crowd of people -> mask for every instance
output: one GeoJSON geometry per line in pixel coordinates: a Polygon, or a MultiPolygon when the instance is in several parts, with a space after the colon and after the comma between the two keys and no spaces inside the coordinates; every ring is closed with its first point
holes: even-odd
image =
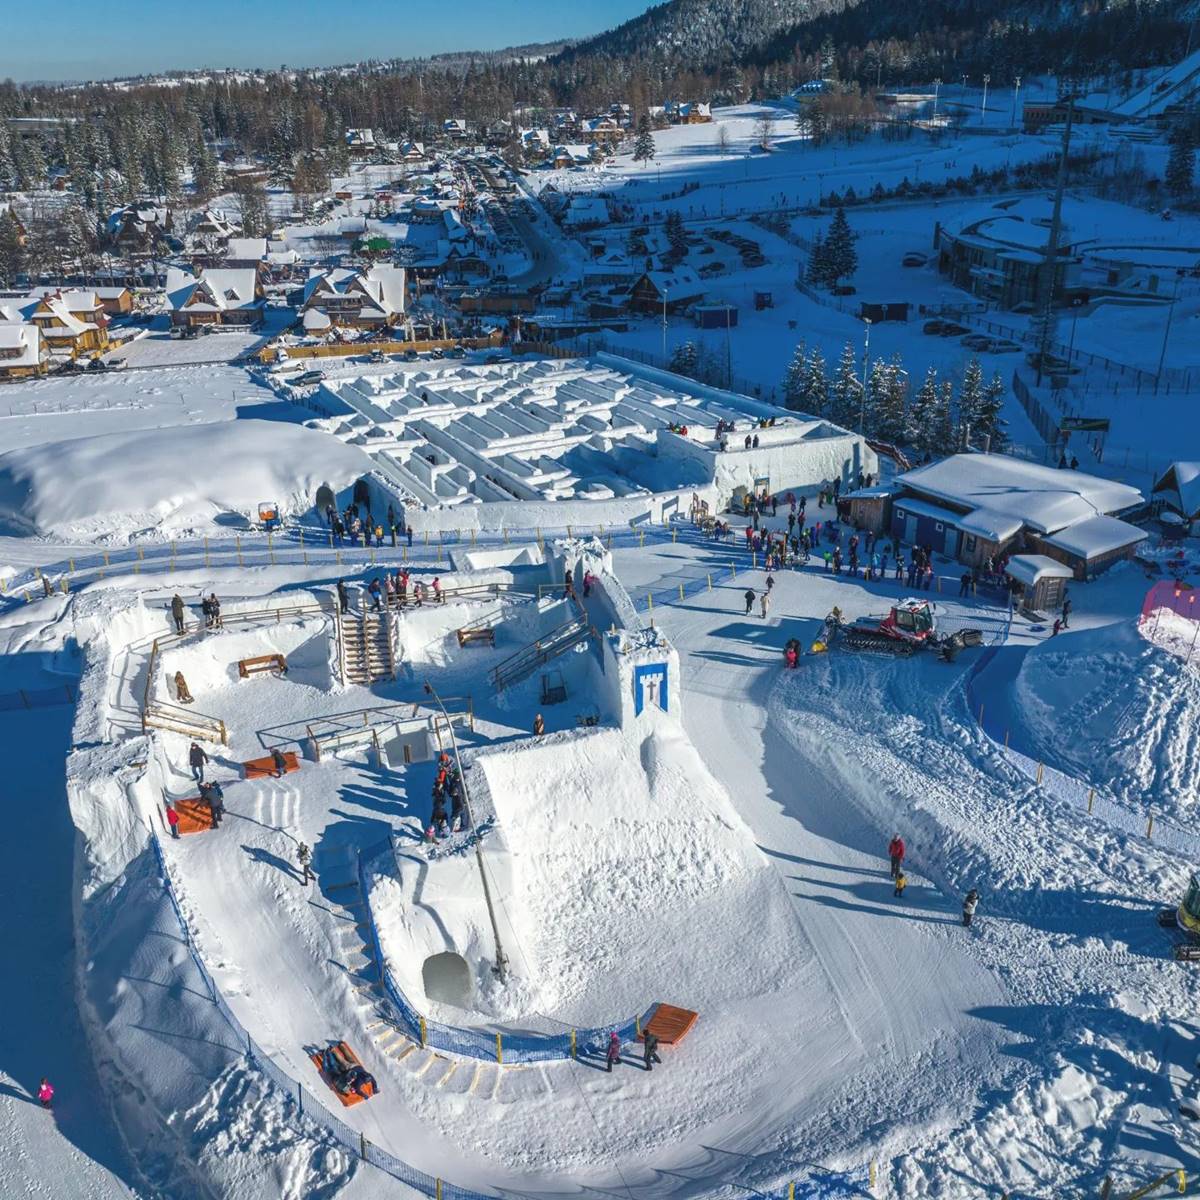
{"type": "Polygon", "coordinates": [[[377,547],[383,547],[385,536],[390,535],[390,543],[393,548],[397,546],[399,537],[405,537],[408,545],[412,546],[412,529],[407,524],[402,513],[397,513],[393,504],[389,503],[385,518],[377,519],[370,510],[362,511],[357,503],[351,502],[339,513],[331,503],[325,507],[325,519],[335,544],[340,545],[346,542],[366,548],[373,544],[377,547]]]}
{"type": "Polygon", "coordinates": [[[464,788],[458,764],[448,752],[442,752],[437,761],[437,770],[432,789],[432,803],[430,819],[424,832],[427,842],[434,843],[451,833],[462,831],[470,827],[469,811],[466,805],[464,788]],[[447,802],[450,806],[450,811],[447,815],[447,802]]]}

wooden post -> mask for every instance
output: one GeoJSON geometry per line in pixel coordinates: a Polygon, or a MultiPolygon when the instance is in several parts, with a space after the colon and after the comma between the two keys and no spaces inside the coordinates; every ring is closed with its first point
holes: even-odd
{"type": "Polygon", "coordinates": [[[240,568],[243,567],[242,549],[241,547],[240,534],[235,534],[235,541],[238,564],[240,568]]]}
{"type": "Polygon", "coordinates": [[[645,536],[644,531],[639,531],[639,548],[644,548],[644,540],[645,536]]]}
{"type": "Polygon", "coordinates": [[[570,1052],[572,1059],[577,1058],[576,1032],[573,1028],[570,1032],[570,1052]]]}
{"type": "Polygon", "coordinates": [[[679,598],[681,602],[684,600],[684,586],[681,582],[679,585],[679,598]]]}
{"type": "Polygon", "coordinates": [[[1043,764],[1039,762],[1037,769],[1036,782],[1037,786],[1041,784],[1043,775],[1043,764]]]}
{"type": "Polygon", "coordinates": [[[420,1043],[423,1049],[426,1045],[427,1035],[426,1020],[422,1015],[419,1019],[420,1031],[420,1043]]]}
{"type": "Polygon", "coordinates": [[[1089,788],[1088,800],[1088,814],[1092,813],[1095,793],[1095,788],[1093,787],[1089,788]]]}
{"type": "Polygon", "coordinates": [[[1146,835],[1149,840],[1152,837],[1153,825],[1153,814],[1151,811],[1148,815],[1147,833],[1146,835]]]}

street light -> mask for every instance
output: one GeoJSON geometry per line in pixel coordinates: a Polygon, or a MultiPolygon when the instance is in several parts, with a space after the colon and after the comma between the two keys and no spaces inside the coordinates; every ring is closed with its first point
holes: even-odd
{"type": "Polygon", "coordinates": [[[1010,118],[1010,126],[1015,129],[1018,107],[1018,101],[1022,80],[1021,74],[1015,75],[1012,112],[1010,118]]]}
{"type": "Polygon", "coordinates": [[[1175,285],[1173,295],[1169,305],[1158,366],[1155,378],[1155,391],[1158,392],[1166,355],[1174,308],[1178,298],[1180,284],[1183,274],[1183,268],[1177,268],[1175,285]]]}
{"type": "Polygon", "coordinates": [[[430,681],[426,679],[423,690],[434,699],[444,718],[459,769],[459,776],[467,822],[475,832],[475,850],[484,897],[493,932],[496,962],[493,969],[501,983],[505,981],[508,963],[502,947],[498,925],[482,856],[481,845],[482,840],[477,828],[471,806],[464,773],[461,766],[462,761],[454,732],[453,724],[440,697],[430,681]]]}
{"type": "Polygon", "coordinates": [[[865,328],[863,363],[863,373],[861,390],[859,434],[863,435],[865,422],[865,405],[868,383],[869,359],[869,343],[871,323],[870,318],[863,317],[865,328]]]}
{"type": "Polygon", "coordinates": [[[936,124],[940,87],[942,84],[942,79],[939,77],[934,79],[935,94],[932,117],[933,123],[936,124]]]}
{"type": "Polygon", "coordinates": [[[985,123],[986,114],[987,96],[988,86],[990,82],[990,74],[986,73],[983,76],[983,92],[981,108],[981,126],[985,123]]]}

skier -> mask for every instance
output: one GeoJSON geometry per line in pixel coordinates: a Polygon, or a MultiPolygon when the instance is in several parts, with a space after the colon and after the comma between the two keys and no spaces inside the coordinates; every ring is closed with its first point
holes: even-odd
{"type": "Polygon", "coordinates": [[[204,774],[203,767],[210,759],[206,753],[194,740],[189,747],[189,762],[195,781],[202,783],[204,774]]]}
{"type": "Polygon", "coordinates": [[[891,864],[890,876],[894,879],[899,875],[906,850],[905,844],[898,832],[889,843],[888,852],[891,864]]]}
{"type": "Polygon", "coordinates": [[[1064,592],[1064,598],[1062,606],[1062,628],[1065,629],[1069,628],[1069,618],[1072,608],[1072,602],[1069,597],[1064,592]]]}
{"type": "Polygon", "coordinates": [[[907,878],[902,869],[895,875],[895,884],[894,893],[895,897],[902,898],[903,892],[907,884],[907,878]]]}
{"type": "Polygon", "coordinates": [[[288,765],[284,754],[279,747],[273,747],[271,753],[273,765],[273,773],[274,777],[281,778],[287,773],[288,765]]]}
{"type": "Polygon", "coordinates": [[[965,927],[970,927],[978,904],[979,895],[976,889],[971,889],[965,898],[963,904],[963,923],[965,927]]]}
{"type": "Polygon", "coordinates": [[[621,1052],[620,1039],[615,1031],[610,1034],[609,1041],[606,1052],[607,1071],[611,1073],[614,1063],[620,1062],[621,1052]]]}
{"type": "Polygon", "coordinates": [[[189,704],[193,702],[193,698],[189,690],[184,676],[182,671],[177,671],[174,677],[174,681],[177,698],[181,704],[189,704]]]}
{"type": "Polygon", "coordinates": [[[43,1076],[37,1093],[37,1097],[42,1107],[48,1110],[51,1108],[54,1094],[54,1089],[47,1078],[43,1076]]]}
{"type": "Polygon", "coordinates": [[[753,589],[748,588],[744,594],[745,606],[745,615],[750,615],[756,595],[753,589]]]}
{"type": "Polygon", "coordinates": [[[175,594],[171,602],[171,610],[177,635],[185,633],[185,610],[184,603],[180,595],[175,594]]]}
{"type": "Polygon", "coordinates": [[[166,804],[165,815],[172,839],[178,840],[180,836],[178,831],[179,819],[179,814],[172,803],[169,800],[166,804]]]}
{"type": "Polygon", "coordinates": [[[656,1062],[661,1065],[662,1061],[657,1052],[659,1041],[658,1037],[647,1029],[643,1035],[643,1057],[646,1071],[652,1071],[652,1063],[656,1062]]]}
{"type": "Polygon", "coordinates": [[[306,887],[315,877],[311,869],[311,850],[304,842],[300,842],[296,852],[298,864],[302,874],[301,885],[306,887]]]}

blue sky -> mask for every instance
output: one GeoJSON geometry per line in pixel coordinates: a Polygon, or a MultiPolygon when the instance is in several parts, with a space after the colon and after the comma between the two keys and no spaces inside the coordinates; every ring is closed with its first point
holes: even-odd
{"type": "Polygon", "coordinates": [[[164,0],[133,6],[69,0],[56,0],[51,6],[23,5],[12,8],[4,20],[4,36],[0,40],[0,77],[21,81],[95,79],[205,66],[313,66],[368,58],[413,57],[460,49],[489,49],[593,33],[620,23],[646,8],[649,0],[617,0],[564,4],[557,0],[460,0],[446,7],[382,0],[164,0]]]}

